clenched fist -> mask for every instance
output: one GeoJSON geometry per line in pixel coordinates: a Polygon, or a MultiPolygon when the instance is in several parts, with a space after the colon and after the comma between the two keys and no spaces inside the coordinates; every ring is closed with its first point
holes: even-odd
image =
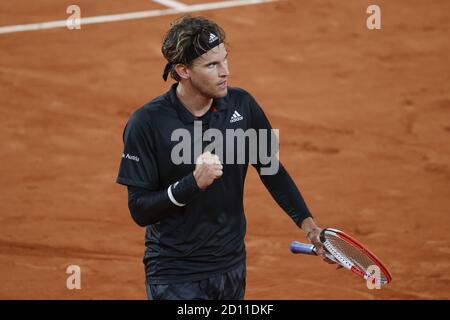
{"type": "Polygon", "coordinates": [[[196,162],[196,166],[193,174],[199,188],[203,190],[213,183],[214,180],[220,178],[223,173],[223,167],[218,156],[211,154],[209,151],[202,154],[197,158],[196,162]]]}

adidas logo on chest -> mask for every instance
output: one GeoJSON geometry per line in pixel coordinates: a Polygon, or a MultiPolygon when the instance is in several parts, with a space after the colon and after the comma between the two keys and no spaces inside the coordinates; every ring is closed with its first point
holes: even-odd
{"type": "Polygon", "coordinates": [[[235,110],[232,116],[231,115],[230,123],[232,123],[243,120],[243,116],[242,116],[235,110]]]}

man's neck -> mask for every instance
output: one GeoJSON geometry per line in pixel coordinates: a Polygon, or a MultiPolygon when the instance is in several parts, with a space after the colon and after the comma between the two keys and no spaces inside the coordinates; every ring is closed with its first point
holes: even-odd
{"type": "Polygon", "coordinates": [[[213,99],[206,97],[202,95],[188,84],[184,84],[179,81],[176,91],[177,96],[188,111],[192,114],[197,117],[203,116],[207,112],[211,106],[213,99]]]}

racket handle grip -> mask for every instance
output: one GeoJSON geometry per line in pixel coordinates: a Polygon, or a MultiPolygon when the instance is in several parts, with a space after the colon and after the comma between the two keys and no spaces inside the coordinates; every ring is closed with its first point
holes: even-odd
{"type": "Polygon", "coordinates": [[[290,246],[290,248],[291,252],[296,254],[297,253],[312,255],[317,255],[315,251],[315,249],[314,245],[310,244],[301,243],[297,241],[293,241],[290,246]]]}

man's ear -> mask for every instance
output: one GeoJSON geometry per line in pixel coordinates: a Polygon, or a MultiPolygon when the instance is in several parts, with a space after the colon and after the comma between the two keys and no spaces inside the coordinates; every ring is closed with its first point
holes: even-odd
{"type": "Polygon", "coordinates": [[[190,77],[188,69],[186,65],[182,64],[176,64],[175,66],[175,70],[180,77],[180,78],[185,79],[189,79],[190,77]]]}

